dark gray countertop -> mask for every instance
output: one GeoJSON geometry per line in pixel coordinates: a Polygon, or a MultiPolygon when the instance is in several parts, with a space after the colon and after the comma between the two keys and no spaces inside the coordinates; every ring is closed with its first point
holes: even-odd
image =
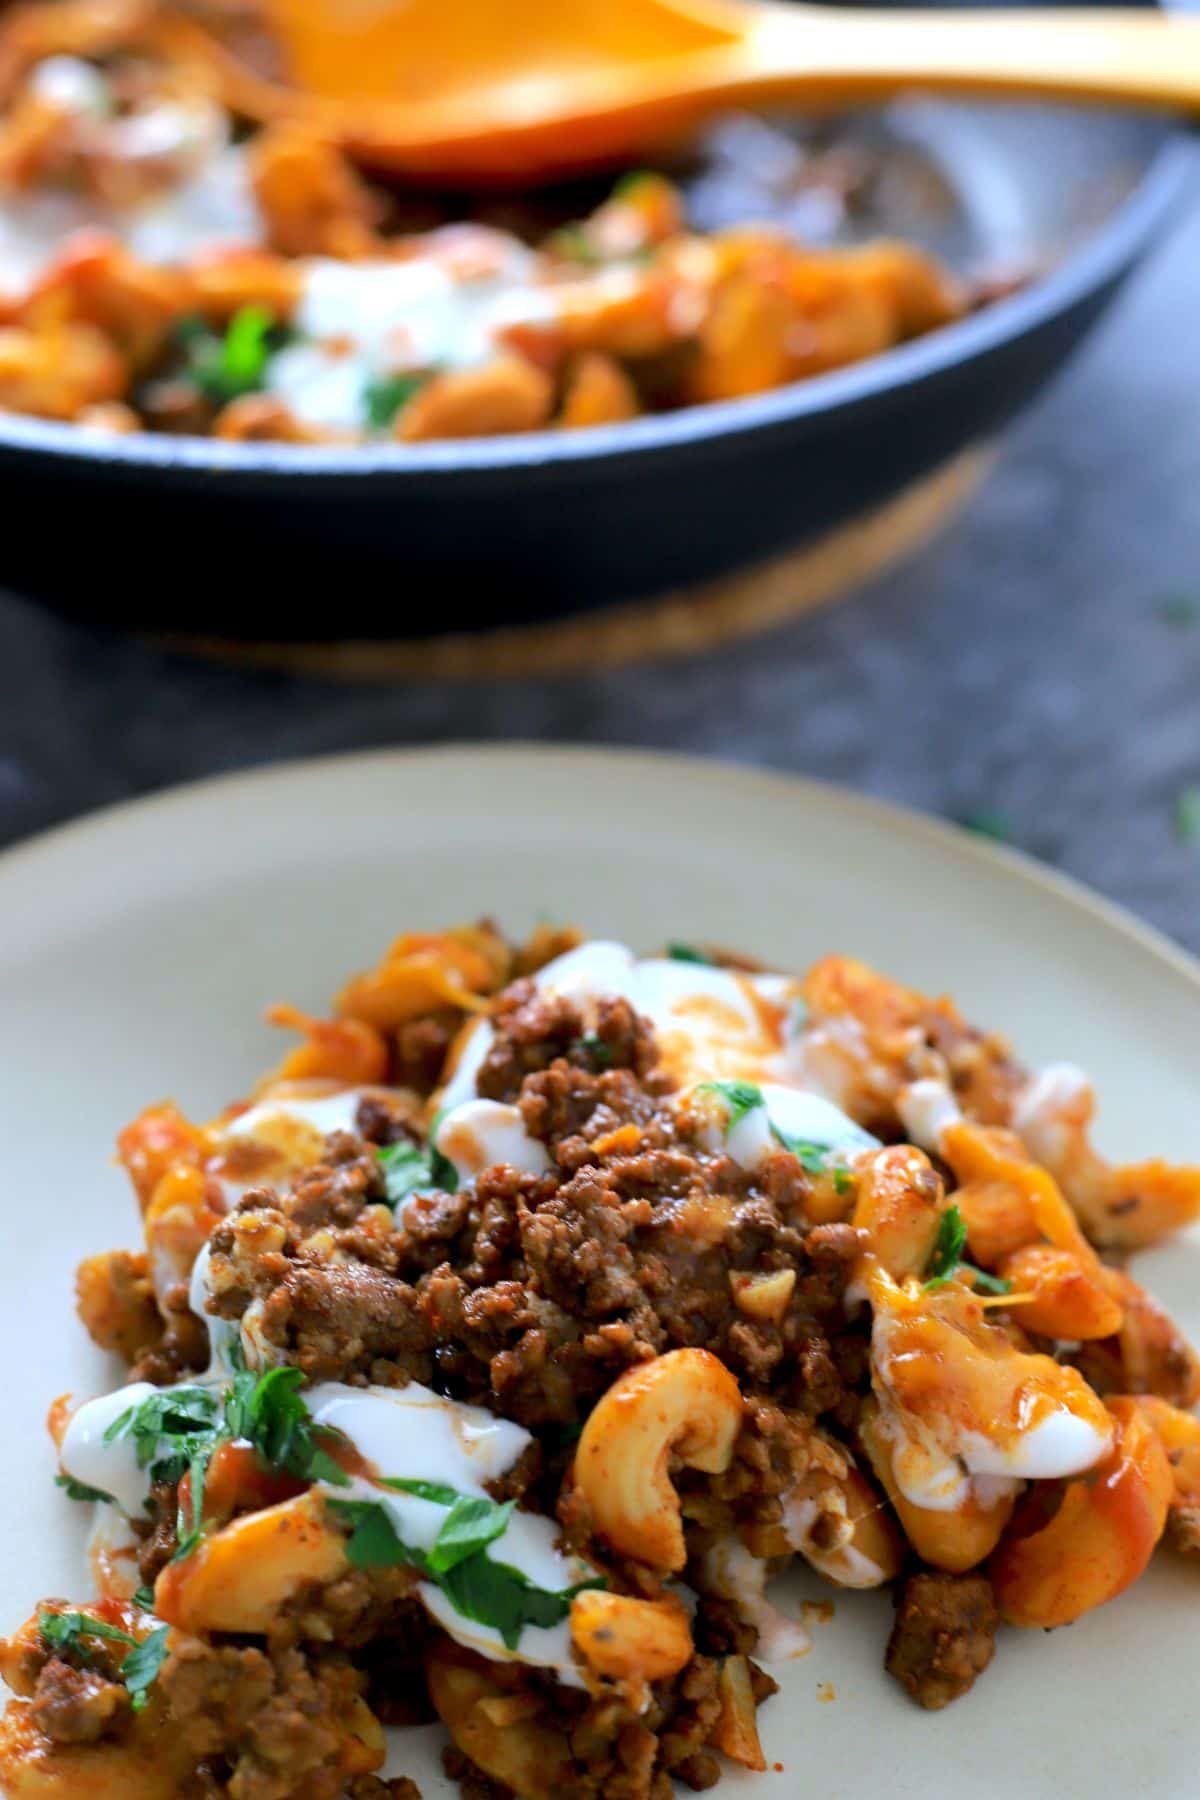
{"type": "Polygon", "coordinates": [[[1019,846],[1085,880],[1200,952],[1200,835],[1178,830],[1178,797],[1200,779],[1200,206],[1153,259],[1100,334],[1007,440],[993,477],[950,531],[918,558],[839,607],[718,653],[631,671],[482,688],[437,684],[355,688],[196,664],[142,643],[66,625],[15,599],[0,597],[0,653],[7,683],[0,733],[0,839],[7,842],[110,801],[234,767],[352,747],[514,737],[663,746],[821,776],[940,814],[1004,814],[1019,846]]]}

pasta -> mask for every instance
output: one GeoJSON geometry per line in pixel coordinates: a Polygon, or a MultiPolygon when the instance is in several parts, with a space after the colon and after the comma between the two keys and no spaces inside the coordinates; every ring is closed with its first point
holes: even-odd
{"type": "MultiPolygon", "coordinates": [[[[998,1626],[1053,1630],[1113,1601],[1138,1578],[1163,1538],[1193,1554],[1200,1540],[1200,1362],[1162,1308],[1105,1258],[1116,1235],[1104,1195],[1127,1195],[1129,1170],[1096,1177],[1073,1072],[1031,1074],[955,1010],[836,957],[795,978],[687,944],[654,958],[543,926],[522,946],[487,925],[398,937],[376,968],[348,980],[327,1020],[278,1005],[269,1017],[300,1040],[248,1098],[201,1125],[168,1101],[152,1105],[117,1138],[142,1224],[142,1248],[88,1257],[78,1273],[79,1313],[95,1340],[130,1365],[127,1385],[97,1399],[56,1401],[49,1421],[68,1498],[95,1507],[92,1602],[46,1601],[0,1648],[11,1700],[0,1726],[0,1787],[22,1800],[414,1800],[398,1725],[437,1717],[447,1732],[446,1766],[470,1800],[510,1792],[522,1800],[665,1800],[673,1782],[709,1788],[727,1765],[766,1769],[758,1712],[777,1687],[769,1667],[812,1650],[804,1625],[771,1597],[774,1577],[798,1558],[834,1591],[900,1586],[885,1666],[921,1706],[947,1705],[988,1667],[998,1626]]],[[[1118,1235],[1156,1236],[1200,1210],[1198,1172],[1148,1162],[1118,1235]]]]}
{"type": "Polygon", "coordinates": [[[973,302],[969,290],[918,248],[886,239],[839,249],[810,248],[764,223],[705,233],[688,227],[682,191],[660,174],[634,172],[583,218],[552,225],[555,202],[529,203],[524,233],[477,218],[404,229],[405,215],[439,213],[362,172],[343,149],[294,117],[257,117],[227,58],[205,54],[191,17],[252,35],[255,55],[272,55],[268,22],[253,6],[192,8],[163,0],[45,0],[6,9],[0,21],[0,407],[111,434],[143,431],[304,445],[451,439],[617,424],[653,412],[753,395],[864,359],[958,319],[973,302]]]}

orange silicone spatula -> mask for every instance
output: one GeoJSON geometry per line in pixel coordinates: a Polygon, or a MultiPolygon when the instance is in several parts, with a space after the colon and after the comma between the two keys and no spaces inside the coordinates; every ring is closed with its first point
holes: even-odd
{"type": "Polygon", "coordinates": [[[304,112],[346,143],[398,170],[440,181],[536,180],[639,155],[723,107],[794,103],[808,108],[875,99],[905,88],[1119,103],[1200,113],[1200,18],[1148,9],[881,10],[727,0],[266,0],[294,85],[289,93],[246,78],[242,99],[257,112],[304,112]]]}

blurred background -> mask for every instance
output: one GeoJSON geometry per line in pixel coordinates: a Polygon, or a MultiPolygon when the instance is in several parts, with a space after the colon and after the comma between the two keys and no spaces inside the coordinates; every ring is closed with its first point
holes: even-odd
{"type": "MultiPolygon", "coordinates": [[[[986,450],[986,477],[945,509],[931,538],[853,592],[762,632],[725,635],[670,655],[651,633],[648,654],[619,667],[594,667],[585,626],[570,665],[554,673],[514,674],[477,656],[465,677],[414,664],[372,680],[346,679],[311,663],[260,667],[235,651],[213,659],[146,636],[70,621],[4,586],[4,533],[0,530],[0,642],[5,694],[0,730],[0,836],[7,844],[91,809],[181,781],[286,758],[367,747],[512,738],[662,747],[819,776],[955,820],[1082,878],[1194,950],[1200,950],[1200,358],[1200,152],[1191,146],[1191,197],[1095,334],[1014,428],[986,450]]],[[[82,608],[97,615],[158,541],[150,504],[140,530],[125,523],[96,556],[82,608]]],[[[51,499],[43,520],[48,534],[72,531],[70,505],[57,515],[51,499]]],[[[403,566],[379,565],[380,582],[403,583],[403,566]]]]}

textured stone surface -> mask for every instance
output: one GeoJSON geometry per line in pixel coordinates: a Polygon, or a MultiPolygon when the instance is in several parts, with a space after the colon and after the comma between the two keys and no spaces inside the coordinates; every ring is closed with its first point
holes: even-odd
{"type": "Polygon", "coordinates": [[[139,643],[67,626],[14,599],[0,599],[0,658],[6,690],[0,729],[0,836],[9,841],[107,802],[229,768],[346,748],[460,739],[539,738],[670,747],[820,776],[939,814],[1004,813],[1020,846],[1083,879],[1200,951],[1200,840],[1182,842],[1172,825],[1179,792],[1200,780],[1200,623],[1168,623],[1159,603],[1178,594],[1200,600],[1200,207],[1151,261],[1114,316],[1042,403],[1008,438],[995,475],[952,531],[916,560],[838,608],[712,656],[624,673],[483,689],[436,685],[356,689],[193,664],[139,643]]]}

